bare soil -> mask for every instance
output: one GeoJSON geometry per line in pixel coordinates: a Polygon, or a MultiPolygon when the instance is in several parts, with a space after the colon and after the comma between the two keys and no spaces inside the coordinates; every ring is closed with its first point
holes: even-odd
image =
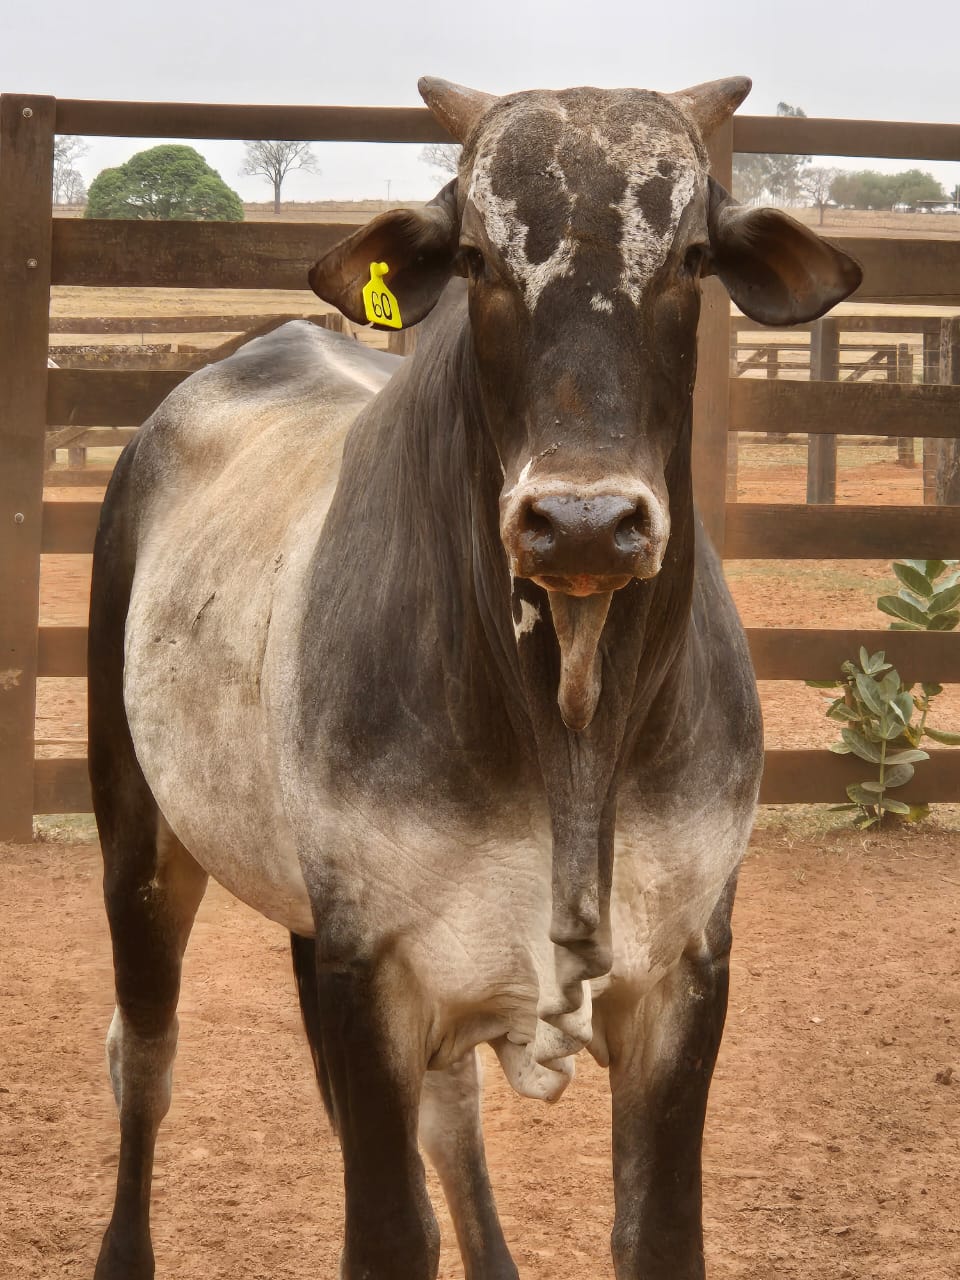
{"type": "MultiPolygon", "coordinates": [[[[705,1148],[705,1217],[710,1280],[956,1280],[960,1255],[960,961],[957,932],[960,903],[960,834],[933,830],[862,840],[851,833],[771,825],[754,836],[739,893],[728,1026],[712,1092],[705,1148]]],[[[175,1280],[335,1276],[341,1221],[341,1175],[337,1145],[323,1118],[302,1033],[284,934],[213,885],[205,899],[186,959],[173,1107],[161,1132],[153,1203],[158,1277],[175,1280]]],[[[112,1201],[118,1135],[102,1046],[112,1010],[112,975],[96,845],[39,844],[0,850],[8,890],[0,901],[4,1034],[0,1056],[0,1155],[5,1209],[0,1220],[0,1274],[7,1280],[89,1277],[112,1201]]],[[[551,1109],[514,1096],[488,1054],[485,1124],[490,1162],[509,1242],[527,1280],[613,1280],[607,1245],[612,1215],[608,1095],[605,1074],[585,1058],[567,1095],[551,1109]]],[[[450,1224],[441,1207],[442,1280],[463,1276],[450,1224]]]]}

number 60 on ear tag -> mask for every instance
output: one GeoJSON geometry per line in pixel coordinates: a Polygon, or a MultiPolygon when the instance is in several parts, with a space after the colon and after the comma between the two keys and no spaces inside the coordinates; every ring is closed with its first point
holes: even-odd
{"type": "Polygon", "coordinates": [[[362,291],[365,314],[368,321],[378,326],[402,329],[402,324],[398,301],[383,281],[382,277],[390,271],[386,262],[370,263],[370,279],[362,291]]]}

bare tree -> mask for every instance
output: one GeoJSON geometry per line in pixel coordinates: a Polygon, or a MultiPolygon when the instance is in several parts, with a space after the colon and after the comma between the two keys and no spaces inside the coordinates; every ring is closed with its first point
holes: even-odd
{"type": "Polygon", "coordinates": [[[832,186],[842,171],[836,168],[813,166],[800,169],[798,183],[801,194],[808,198],[819,213],[819,225],[823,225],[825,209],[829,203],[832,186]]]}
{"type": "Polygon", "coordinates": [[[80,137],[67,135],[55,137],[53,157],[53,203],[58,204],[75,204],[82,203],[86,194],[82,176],[76,166],[77,160],[88,151],[88,146],[80,137]]]}
{"type": "Polygon", "coordinates": [[[281,209],[281,186],[287,174],[294,170],[301,170],[315,174],[321,173],[308,143],[301,141],[258,140],[245,142],[246,155],[240,174],[263,177],[272,184],[274,193],[274,213],[280,214],[281,209]]]}
{"type": "Polygon", "coordinates": [[[459,144],[448,143],[432,143],[422,146],[420,153],[420,160],[433,168],[434,172],[433,176],[439,181],[445,184],[458,173],[460,154],[462,149],[459,144]]]}

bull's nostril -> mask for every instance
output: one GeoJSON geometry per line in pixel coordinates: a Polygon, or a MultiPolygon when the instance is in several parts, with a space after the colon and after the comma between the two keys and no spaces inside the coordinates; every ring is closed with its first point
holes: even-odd
{"type": "Polygon", "coordinates": [[[524,512],[523,523],[523,532],[528,542],[544,547],[552,546],[555,538],[555,531],[553,523],[550,519],[539,513],[531,506],[524,512]]]}
{"type": "Polygon", "coordinates": [[[614,532],[614,543],[618,550],[625,553],[634,553],[641,549],[648,538],[648,528],[646,516],[643,510],[637,509],[619,521],[614,532]]]}

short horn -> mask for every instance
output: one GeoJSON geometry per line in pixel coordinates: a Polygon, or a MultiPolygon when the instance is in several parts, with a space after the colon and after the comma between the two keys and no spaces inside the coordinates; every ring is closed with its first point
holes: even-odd
{"type": "Polygon", "coordinates": [[[694,120],[703,138],[707,138],[735,112],[752,88],[751,78],[740,76],[702,83],[666,96],[681,110],[694,120]]]}
{"type": "Polygon", "coordinates": [[[418,83],[418,89],[429,110],[459,143],[464,143],[480,119],[496,100],[495,96],[438,78],[422,77],[418,83]]]}

